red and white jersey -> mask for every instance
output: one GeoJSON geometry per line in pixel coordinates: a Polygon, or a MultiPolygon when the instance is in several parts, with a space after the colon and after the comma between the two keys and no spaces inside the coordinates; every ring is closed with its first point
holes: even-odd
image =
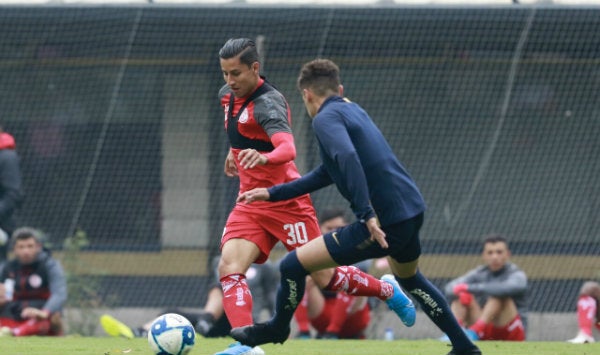
{"type": "MultiPolygon", "coordinates": [[[[259,187],[269,187],[297,179],[300,175],[294,162],[290,161],[280,164],[271,164],[259,165],[251,169],[243,169],[239,164],[238,154],[242,149],[252,148],[262,153],[267,153],[273,149],[270,138],[276,133],[284,132],[291,134],[291,113],[288,105],[283,95],[272,87],[261,95],[251,100],[243,107],[249,97],[236,98],[226,84],[219,92],[220,101],[224,110],[225,128],[228,134],[232,151],[238,171],[240,180],[240,193],[259,187]],[[229,127],[230,123],[237,124],[236,127],[229,127]]],[[[266,83],[261,78],[257,90],[266,83]]]]}

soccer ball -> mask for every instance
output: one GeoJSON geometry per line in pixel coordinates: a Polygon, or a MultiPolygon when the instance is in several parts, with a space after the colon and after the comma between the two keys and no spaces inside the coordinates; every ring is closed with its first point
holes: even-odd
{"type": "Polygon", "coordinates": [[[151,349],[158,355],[183,355],[188,354],[195,344],[195,331],[193,325],[184,317],[178,314],[172,313],[168,313],[160,316],[152,322],[148,332],[148,341],[151,349]]]}

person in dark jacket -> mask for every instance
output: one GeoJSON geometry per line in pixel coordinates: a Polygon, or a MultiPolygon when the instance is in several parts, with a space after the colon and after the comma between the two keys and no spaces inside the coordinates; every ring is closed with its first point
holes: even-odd
{"type": "Polygon", "coordinates": [[[16,223],[14,218],[14,214],[17,209],[22,203],[23,199],[23,195],[21,183],[21,172],[19,162],[19,157],[16,151],[16,147],[15,140],[13,136],[3,131],[2,125],[0,128],[0,269],[7,259],[9,239],[16,227],[16,223]]]}
{"type": "Polygon", "coordinates": [[[32,228],[25,227],[14,230],[11,243],[15,257],[6,263],[0,275],[0,336],[58,335],[62,335],[61,313],[67,298],[67,290],[66,277],[59,261],[55,259],[43,247],[40,232],[32,228]]]}
{"type": "MultiPolygon", "coordinates": [[[[343,228],[326,234],[309,242],[286,255],[280,263],[281,281],[278,291],[275,316],[266,323],[232,329],[231,334],[233,338],[249,346],[273,342],[284,343],[290,331],[289,322],[304,291],[306,274],[329,267],[354,264],[359,261],[387,256],[393,275],[385,275],[381,278],[391,283],[398,295],[402,292],[398,283],[419,302],[423,310],[439,329],[448,334],[453,349],[447,355],[481,355],[481,351],[470,340],[461,329],[444,296],[418,269],[421,248],[419,232],[424,220],[425,202],[415,182],[395,155],[382,133],[365,110],[358,105],[344,98],[338,66],[329,59],[317,59],[303,65],[297,82],[305,106],[312,121],[312,127],[318,142],[322,164],[298,179],[267,188],[257,188],[241,193],[237,198],[238,203],[260,201],[280,201],[311,192],[333,184],[349,203],[356,217],[356,221],[343,228]]],[[[392,298],[385,301],[408,327],[415,323],[414,314],[401,304],[402,300],[392,298]]],[[[347,283],[359,283],[357,278],[350,278],[347,283]]]]}

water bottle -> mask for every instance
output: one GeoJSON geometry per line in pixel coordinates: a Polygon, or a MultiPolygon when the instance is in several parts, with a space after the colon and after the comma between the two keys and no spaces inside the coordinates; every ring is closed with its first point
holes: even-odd
{"type": "Polygon", "coordinates": [[[12,301],[14,296],[14,291],[15,281],[16,280],[8,278],[10,279],[6,279],[4,283],[5,291],[5,297],[7,301],[12,301]]]}
{"type": "Polygon", "coordinates": [[[389,341],[395,340],[394,339],[394,333],[392,328],[386,328],[385,331],[384,336],[384,340],[389,341]]]}

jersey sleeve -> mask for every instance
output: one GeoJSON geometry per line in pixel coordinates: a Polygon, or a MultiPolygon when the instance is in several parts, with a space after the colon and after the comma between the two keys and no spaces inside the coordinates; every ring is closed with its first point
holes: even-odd
{"type": "Polygon", "coordinates": [[[274,134],[282,132],[291,134],[292,132],[290,124],[291,121],[290,114],[287,103],[282,95],[276,91],[271,91],[259,97],[254,104],[254,117],[258,124],[262,127],[269,137],[272,137],[274,134]]]}
{"type": "Polygon", "coordinates": [[[274,150],[270,152],[265,154],[268,160],[268,164],[282,164],[294,160],[296,156],[296,152],[293,135],[291,133],[279,132],[271,136],[271,141],[274,147],[274,150]]]}
{"type": "Polygon", "coordinates": [[[67,300],[67,287],[65,274],[60,264],[54,259],[49,259],[47,268],[48,270],[50,297],[46,302],[43,308],[51,313],[61,311],[67,300]]]}
{"type": "Polygon", "coordinates": [[[322,152],[330,158],[336,164],[340,174],[341,182],[350,195],[349,197],[352,209],[358,220],[366,221],[376,215],[370,203],[370,198],[368,185],[366,176],[362,165],[349,133],[344,123],[340,113],[335,111],[320,116],[313,121],[313,128],[321,146],[322,152]]]}
{"type": "Polygon", "coordinates": [[[320,166],[300,178],[287,183],[277,185],[267,188],[270,196],[269,201],[280,201],[289,199],[303,195],[317,190],[334,183],[322,164],[320,166]]]}

